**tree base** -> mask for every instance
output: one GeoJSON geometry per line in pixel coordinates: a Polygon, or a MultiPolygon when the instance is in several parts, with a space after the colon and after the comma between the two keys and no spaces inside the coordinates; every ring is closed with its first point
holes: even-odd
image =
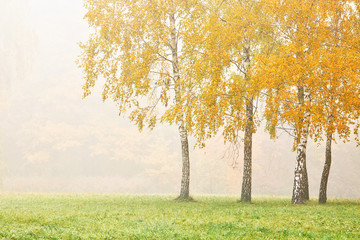
{"type": "Polygon", "coordinates": [[[251,200],[240,199],[236,201],[238,202],[236,203],[243,203],[252,204],[251,200]]]}
{"type": "Polygon", "coordinates": [[[174,201],[179,202],[195,202],[195,200],[191,197],[190,196],[186,197],[182,196],[178,196],[178,197],[174,199],[174,201]]]}
{"type": "Polygon", "coordinates": [[[297,201],[293,200],[290,202],[295,205],[304,205],[306,201],[304,200],[295,200],[297,201]]]}

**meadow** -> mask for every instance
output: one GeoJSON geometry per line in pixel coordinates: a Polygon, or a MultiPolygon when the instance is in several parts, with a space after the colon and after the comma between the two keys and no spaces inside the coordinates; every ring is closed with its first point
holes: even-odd
{"type": "Polygon", "coordinates": [[[326,205],[318,205],[314,199],[303,205],[290,205],[290,199],[282,198],[255,198],[252,204],[237,203],[237,198],[233,197],[205,196],[195,196],[196,202],[177,202],[173,200],[176,196],[157,196],[77,194],[0,194],[0,239],[360,239],[360,200],[346,200],[330,199],[326,205]]]}

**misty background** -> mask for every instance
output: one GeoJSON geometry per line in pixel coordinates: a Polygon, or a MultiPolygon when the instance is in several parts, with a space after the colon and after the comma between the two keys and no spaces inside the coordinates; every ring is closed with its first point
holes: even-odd
{"type": "MultiPolygon", "coordinates": [[[[119,116],[116,103],[109,101],[103,103],[101,96],[102,87],[100,83],[90,97],[82,99],[82,74],[75,62],[80,53],[79,42],[87,40],[89,32],[87,23],[83,18],[86,11],[83,7],[83,0],[0,0],[0,162],[0,180],[2,192],[66,192],[176,194],[180,191],[181,171],[181,155],[180,142],[176,126],[160,125],[152,132],[145,130],[141,133],[124,116],[119,116]]],[[[242,175],[242,147],[235,167],[229,146],[224,145],[222,136],[218,136],[208,142],[205,149],[196,149],[190,152],[191,169],[190,194],[223,194],[240,195],[242,175]]],[[[293,139],[283,132],[276,141],[270,140],[268,135],[260,130],[255,135],[253,143],[253,192],[255,196],[264,195],[291,196],[295,161],[295,153],[291,151],[293,139]]],[[[360,198],[360,150],[355,143],[344,143],[333,144],[333,161],[328,184],[328,197],[360,198]]],[[[325,152],[324,144],[319,145],[311,142],[308,149],[307,163],[311,196],[317,198],[325,152]]]]}

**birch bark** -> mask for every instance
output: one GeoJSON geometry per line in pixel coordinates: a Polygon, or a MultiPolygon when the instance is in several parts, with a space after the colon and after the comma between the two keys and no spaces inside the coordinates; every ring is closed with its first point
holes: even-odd
{"type": "MultiPolygon", "coordinates": [[[[181,142],[182,160],[182,174],[180,196],[176,199],[181,200],[185,200],[190,199],[189,193],[190,179],[190,161],[189,154],[188,137],[187,130],[184,123],[183,118],[183,114],[182,114],[178,123],[179,129],[179,133],[181,142]]],[[[169,21],[170,19],[171,37],[171,41],[172,63],[173,77],[175,84],[175,100],[177,105],[181,104],[180,103],[181,93],[181,87],[179,66],[178,51],[178,43],[175,14],[170,12],[169,21]]]]}
{"type": "MultiPolygon", "coordinates": [[[[246,121],[244,145],[244,158],[243,177],[241,197],[241,202],[251,202],[252,175],[252,145],[253,123],[253,96],[248,96],[246,107],[246,121]]],[[[247,83],[249,79],[248,73],[250,68],[250,39],[245,37],[243,51],[243,56],[244,78],[247,83]]]]}
{"type": "Polygon", "coordinates": [[[332,138],[332,134],[330,133],[331,134],[327,134],[326,148],[325,155],[325,162],[322,174],[321,182],[320,186],[319,197],[319,203],[323,204],[326,203],[327,199],[327,187],[328,179],[330,171],[331,164],[332,160],[331,150],[332,138]]]}
{"type": "MultiPolygon", "coordinates": [[[[303,125],[299,130],[300,138],[297,147],[296,151],[297,151],[295,171],[294,178],[294,182],[292,200],[292,204],[303,204],[306,200],[305,192],[306,187],[306,178],[307,172],[305,175],[306,167],[306,150],[308,138],[309,124],[310,117],[310,113],[308,109],[305,109],[302,121],[303,121],[303,125]]],[[[304,104],[310,101],[310,93],[305,85],[303,88],[304,104]]]]}

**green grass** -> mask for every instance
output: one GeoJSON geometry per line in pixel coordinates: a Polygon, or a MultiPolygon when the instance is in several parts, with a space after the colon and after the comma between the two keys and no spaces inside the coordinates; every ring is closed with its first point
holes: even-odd
{"type": "Polygon", "coordinates": [[[196,202],[180,202],[172,201],[176,196],[90,195],[16,194],[2,194],[0,198],[0,239],[166,239],[360,239],[360,200],[331,200],[325,205],[319,205],[313,200],[304,205],[298,206],[291,205],[289,199],[269,198],[262,198],[254,199],[253,204],[237,203],[235,197],[195,197],[196,202]]]}

